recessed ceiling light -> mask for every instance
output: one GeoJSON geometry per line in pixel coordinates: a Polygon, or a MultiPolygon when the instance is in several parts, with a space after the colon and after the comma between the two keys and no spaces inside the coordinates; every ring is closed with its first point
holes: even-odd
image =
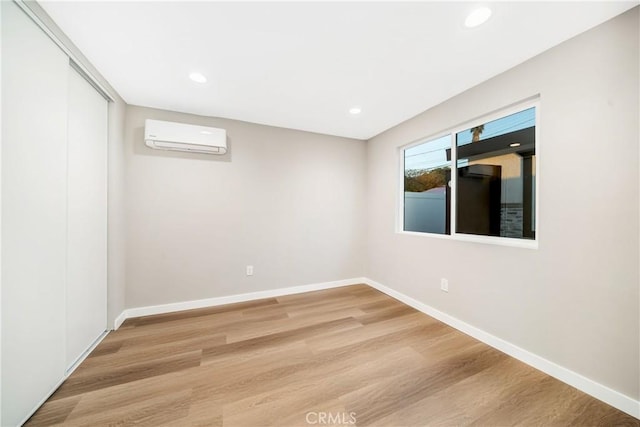
{"type": "Polygon", "coordinates": [[[513,143],[512,143],[508,146],[513,147],[519,147],[521,144],[519,142],[515,142],[513,143]]]}
{"type": "Polygon", "coordinates": [[[349,109],[349,113],[353,115],[357,115],[361,113],[362,111],[360,107],[353,107],[349,109]]]}
{"type": "Polygon", "coordinates": [[[465,21],[465,26],[469,28],[476,27],[486,22],[490,17],[492,13],[491,9],[487,7],[480,7],[471,12],[467,17],[465,21]]]}
{"type": "Polygon", "coordinates": [[[189,78],[193,81],[199,83],[205,83],[207,80],[207,78],[202,74],[198,72],[193,72],[189,74],[189,78]]]}

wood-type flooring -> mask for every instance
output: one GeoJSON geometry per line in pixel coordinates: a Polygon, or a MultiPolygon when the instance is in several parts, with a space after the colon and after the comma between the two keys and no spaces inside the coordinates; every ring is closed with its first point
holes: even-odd
{"type": "Polygon", "coordinates": [[[58,425],[73,426],[325,426],[329,425],[356,426],[640,426],[640,421],[466,335],[364,284],[339,288],[127,320],[119,330],[110,333],[25,425],[32,426],[58,425]]]}

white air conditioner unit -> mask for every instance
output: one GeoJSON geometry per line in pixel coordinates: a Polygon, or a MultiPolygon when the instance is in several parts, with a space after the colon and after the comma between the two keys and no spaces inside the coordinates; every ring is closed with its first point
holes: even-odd
{"type": "Polygon", "coordinates": [[[217,154],[221,155],[227,153],[226,134],[226,130],[217,128],[148,119],[145,122],[145,144],[150,147],[156,149],[193,152],[198,153],[217,154]]]}

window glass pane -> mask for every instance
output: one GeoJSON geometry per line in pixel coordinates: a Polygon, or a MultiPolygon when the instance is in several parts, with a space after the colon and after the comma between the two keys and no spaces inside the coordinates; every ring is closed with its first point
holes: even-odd
{"type": "Polygon", "coordinates": [[[448,184],[450,179],[450,164],[451,134],[404,150],[404,231],[411,231],[444,234],[449,234],[450,202],[450,188],[448,184]]]}
{"type": "Polygon", "coordinates": [[[535,239],[535,157],[536,153],[535,132],[535,107],[456,133],[457,167],[456,223],[456,232],[460,233],[526,239],[535,239]]]}

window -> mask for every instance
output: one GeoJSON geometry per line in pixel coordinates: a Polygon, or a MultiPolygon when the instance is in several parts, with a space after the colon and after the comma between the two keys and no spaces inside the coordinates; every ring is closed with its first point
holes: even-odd
{"type": "Polygon", "coordinates": [[[448,153],[451,145],[451,135],[446,135],[442,137],[424,142],[404,150],[404,230],[409,231],[442,234],[450,234],[450,197],[449,184],[451,172],[451,164],[448,153]]]}
{"type": "Polygon", "coordinates": [[[535,107],[527,109],[456,133],[457,167],[456,206],[456,233],[527,239],[535,239],[535,107]]]}
{"type": "Polygon", "coordinates": [[[534,103],[524,107],[478,121],[437,138],[431,139],[407,146],[402,150],[403,170],[402,231],[455,236],[462,239],[501,242],[527,241],[536,242],[536,163],[536,107],[534,103]],[[455,172],[452,177],[452,162],[455,162],[455,172]]]}

